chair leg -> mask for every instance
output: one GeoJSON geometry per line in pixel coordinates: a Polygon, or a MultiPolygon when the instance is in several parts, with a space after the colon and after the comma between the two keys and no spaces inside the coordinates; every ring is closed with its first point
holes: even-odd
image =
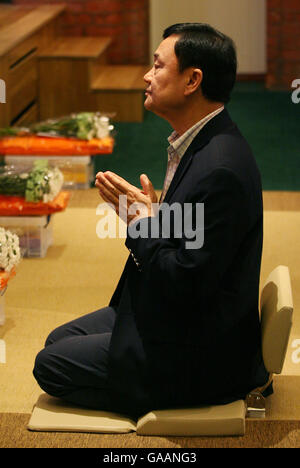
{"type": "Polygon", "coordinates": [[[246,398],[246,404],[247,408],[246,417],[249,418],[265,418],[266,409],[265,404],[265,399],[261,393],[257,390],[256,390],[249,393],[246,398]]]}
{"type": "Polygon", "coordinates": [[[246,404],[247,408],[246,417],[249,418],[265,418],[265,398],[267,395],[264,396],[264,393],[272,383],[273,379],[273,374],[270,372],[268,380],[264,386],[256,388],[247,395],[246,400],[246,404]]]}

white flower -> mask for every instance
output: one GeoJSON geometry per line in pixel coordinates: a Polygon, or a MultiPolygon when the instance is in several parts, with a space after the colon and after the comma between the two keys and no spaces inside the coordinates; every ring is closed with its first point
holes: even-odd
{"type": "Polygon", "coordinates": [[[43,195],[43,202],[46,203],[52,201],[58,194],[61,190],[64,182],[64,178],[62,173],[59,168],[55,166],[56,167],[49,168],[48,176],[50,189],[50,192],[43,195]]]}
{"type": "Polygon", "coordinates": [[[96,138],[104,138],[108,136],[112,127],[109,124],[109,118],[105,116],[100,116],[96,114],[94,116],[94,129],[96,138]]]}
{"type": "Polygon", "coordinates": [[[0,230],[0,268],[8,272],[19,263],[21,257],[19,243],[19,239],[17,235],[1,227],[0,230]]]}

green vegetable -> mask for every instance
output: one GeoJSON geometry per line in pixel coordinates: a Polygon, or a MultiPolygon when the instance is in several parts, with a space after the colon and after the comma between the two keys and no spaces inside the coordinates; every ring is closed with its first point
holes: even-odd
{"type": "Polygon", "coordinates": [[[35,202],[39,201],[43,199],[43,195],[50,192],[50,189],[48,173],[48,160],[37,160],[34,164],[33,170],[29,174],[26,185],[25,196],[26,201],[35,202]]]}
{"type": "Polygon", "coordinates": [[[28,174],[25,173],[21,174],[14,173],[11,171],[5,172],[5,166],[2,166],[0,170],[0,195],[12,195],[19,196],[23,197],[25,193],[26,189],[27,178],[28,174]]]}
{"type": "Polygon", "coordinates": [[[17,196],[24,197],[26,201],[33,202],[37,202],[42,200],[44,195],[50,192],[48,160],[38,160],[34,162],[33,169],[28,173],[24,172],[19,174],[9,170],[5,172],[5,166],[0,169],[0,194],[5,195],[17,196]]]}
{"type": "Polygon", "coordinates": [[[7,127],[5,128],[0,128],[0,137],[13,136],[15,136],[19,134],[21,130],[20,128],[14,127],[7,127]]]}

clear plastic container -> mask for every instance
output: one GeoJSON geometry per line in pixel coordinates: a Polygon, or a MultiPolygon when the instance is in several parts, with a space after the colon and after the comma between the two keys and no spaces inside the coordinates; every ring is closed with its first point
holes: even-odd
{"type": "Polygon", "coordinates": [[[0,217],[0,226],[5,228],[18,235],[19,239],[19,243],[23,258],[24,257],[45,257],[46,254],[49,247],[53,242],[53,225],[52,216],[18,216],[0,217]]]}
{"type": "Polygon", "coordinates": [[[22,167],[22,169],[26,169],[32,167],[33,162],[38,159],[47,159],[50,166],[55,166],[60,169],[64,177],[64,183],[63,188],[78,189],[85,189],[89,188],[94,176],[93,163],[93,158],[89,156],[29,156],[5,156],[5,164],[17,167],[22,167]]]}

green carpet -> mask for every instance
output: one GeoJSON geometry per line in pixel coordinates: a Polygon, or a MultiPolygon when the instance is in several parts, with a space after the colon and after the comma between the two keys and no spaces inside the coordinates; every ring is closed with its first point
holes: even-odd
{"type": "Polygon", "coordinates": [[[167,138],[172,131],[170,125],[164,120],[149,112],[145,112],[144,122],[140,123],[114,123],[115,129],[115,147],[112,155],[103,155],[95,157],[95,172],[109,170],[117,173],[134,185],[140,186],[139,174],[146,173],[154,185],[155,189],[160,190],[163,185],[166,168],[168,143],[167,138]]]}
{"type": "MultiPolygon", "coordinates": [[[[264,190],[300,190],[300,133],[299,129],[300,117],[300,104],[293,104],[291,100],[291,92],[273,92],[265,90],[263,85],[255,83],[237,83],[228,110],[253,149],[261,173],[264,190]]],[[[172,130],[168,123],[151,113],[147,112],[143,123],[115,123],[115,135],[116,145],[112,155],[99,156],[95,157],[95,172],[102,170],[112,170],[133,184],[139,186],[139,174],[146,173],[152,181],[155,189],[161,189],[163,183],[166,166],[166,150],[168,145],[167,138],[172,130]]]]}
{"type": "Polygon", "coordinates": [[[265,90],[262,85],[256,84],[238,83],[228,108],[233,119],[238,125],[241,131],[247,139],[252,148],[262,175],[263,190],[300,190],[300,105],[293,104],[291,98],[291,92],[273,92],[265,90]]]}

